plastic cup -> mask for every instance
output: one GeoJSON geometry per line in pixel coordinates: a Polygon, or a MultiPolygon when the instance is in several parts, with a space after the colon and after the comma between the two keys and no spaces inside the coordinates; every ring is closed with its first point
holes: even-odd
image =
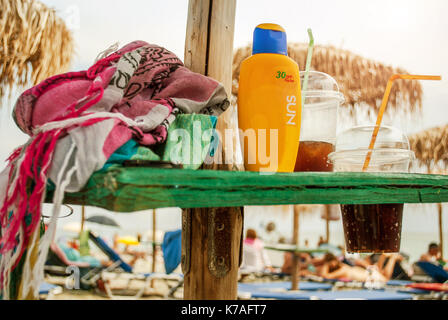
{"type": "MultiPolygon", "coordinates": [[[[341,209],[343,226],[347,253],[380,253],[399,252],[400,248],[403,207],[402,203],[397,204],[342,204],[341,209]]],[[[383,126],[379,128],[377,139],[371,158],[367,172],[408,172],[411,162],[414,158],[414,153],[410,150],[409,141],[403,133],[395,128],[383,126]]],[[[363,172],[363,167],[366,156],[369,151],[368,146],[375,126],[359,126],[345,131],[338,136],[336,143],[336,151],[330,154],[329,158],[333,165],[335,172],[363,172]]]]}
{"type": "MultiPolygon", "coordinates": [[[[294,172],[309,171],[333,171],[332,165],[328,160],[328,155],[334,151],[334,146],[336,135],[338,106],[344,101],[343,95],[339,92],[339,88],[335,80],[327,74],[315,71],[309,71],[308,86],[306,91],[302,92],[302,99],[304,99],[304,104],[301,117],[301,127],[300,142],[294,172]]],[[[305,72],[300,72],[301,83],[303,83],[305,72]]]]}

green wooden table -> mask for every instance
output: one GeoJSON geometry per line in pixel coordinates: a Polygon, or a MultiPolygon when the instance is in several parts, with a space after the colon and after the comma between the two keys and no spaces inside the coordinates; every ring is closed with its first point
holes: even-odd
{"type": "Polygon", "coordinates": [[[316,249],[301,248],[295,245],[289,244],[279,244],[275,245],[265,245],[265,249],[270,250],[285,252],[298,253],[306,253],[310,254],[315,253],[326,253],[332,251],[329,249],[320,249],[316,248],[316,249]]]}
{"type": "MultiPolygon", "coordinates": [[[[164,207],[197,208],[206,207],[225,207],[249,205],[323,204],[361,204],[384,203],[433,203],[448,202],[448,176],[441,175],[382,173],[337,173],[329,172],[260,174],[256,172],[247,172],[200,170],[111,167],[107,171],[95,173],[82,191],[75,193],[66,193],[64,203],[95,206],[118,212],[127,212],[164,207]]],[[[52,196],[50,191],[47,196],[47,201],[51,202],[52,196]]]]}

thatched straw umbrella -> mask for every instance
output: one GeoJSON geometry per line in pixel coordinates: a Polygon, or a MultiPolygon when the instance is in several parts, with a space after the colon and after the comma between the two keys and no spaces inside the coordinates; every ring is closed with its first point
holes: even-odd
{"type": "MultiPolygon", "coordinates": [[[[377,112],[380,106],[389,77],[393,74],[408,74],[405,70],[384,65],[378,62],[364,58],[349,51],[330,46],[316,45],[314,48],[311,69],[329,74],[336,80],[346,100],[344,106],[351,108],[364,105],[368,106],[367,113],[377,112]]],[[[399,110],[406,113],[412,113],[421,109],[422,99],[422,88],[419,82],[415,81],[396,81],[391,92],[388,105],[388,111],[394,111],[399,110]]],[[[238,83],[240,71],[240,65],[243,60],[251,55],[251,45],[235,50],[233,61],[233,82],[232,93],[236,98],[238,90],[238,83]]],[[[300,69],[304,70],[308,48],[308,44],[304,43],[290,43],[288,46],[288,55],[299,64],[300,69]]]]}
{"type": "Polygon", "coordinates": [[[57,17],[55,11],[37,1],[27,0],[0,0],[0,35],[1,39],[0,50],[0,99],[9,90],[10,94],[13,86],[24,86],[30,84],[36,84],[52,75],[63,72],[68,68],[73,54],[74,48],[72,36],[61,18],[57,17]]]}
{"type": "MultiPolygon", "coordinates": [[[[421,166],[426,168],[428,173],[446,174],[446,170],[448,166],[448,125],[436,127],[415,134],[409,137],[411,148],[415,153],[417,161],[421,166]]],[[[438,206],[439,238],[441,254],[443,259],[443,239],[442,206],[439,202],[438,206]]]]}
{"type": "Polygon", "coordinates": [[[418,162],[432,172],[443,172],[448,166],[448,125],[433,128],[420,132],[409,137],[411,148],[415,153],[418,162]]]}

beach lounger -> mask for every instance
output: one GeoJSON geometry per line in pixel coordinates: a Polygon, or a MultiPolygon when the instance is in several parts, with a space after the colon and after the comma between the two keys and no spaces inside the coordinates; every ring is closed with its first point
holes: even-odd
{"type": "Polygon", "coordinates": [[[349,279],[330,279],[324,278],[317,276],[307,276],[303,279],[310,281],[321,283],[329,283],[333,284],[335,288],[347,288],[370,289],[377,289],[392,288],[396,288],[405,289],[409,285],[415,283],[415,281],[405,280],[390,280],[385,283],[377,288],[370,288],[366,287],[364,282],[348,280],[349,279]]]}
{"type": "Polygon", "coordinates": [[[448,272],[441,267],[429,262],[426,262],[420,261],[415,264],[421,269],[436,282],[441,283],[447,282],[448,280],[448,272]]]}
{"type": "Polygon", "coordinates": [[[409,284],[408,287],[414,289],[427,291],[434,292],[441,292],[448,293],[448,284],[434,283],[416,283],[412,284],[409,284]]]}
{"type": "Polygon", "coordinates": [[[412,294],[416,296],[418,300],[448,300],[448,285],[439,283],[413,283],[408,285],[404,288],[397,290],[402,293],[408,293],[412,294]]]}
{"type": "Polygon", "coordinates": [[[389,280],[386,284],[386,285],[391,286],[406,286],[410,284],[414,283],[414,281],[404,280],[389,280]]]}
{"type": "Polygon", "coordinates": [[[51,294],[55,294],[58,292],[56,291],[61,291],[61,287],[56,285],[51,284],[46,282],[44,282],[40,285],[39,290],[39,298],[43,300],[47,299],[53,295],[51,294]]]}
{"type": "MultiPolygon", "coordinates": [[[[150,286],[152,280],[176,281],[178,285],[183,280],[183,276],[179,274],[153,273],[134,273],[132,266],[125,262],[117,252],[112,248],[100,237],[92,232],[89,232],[89,236],[93,243],[107,256],[115,263],[117,267],[121,268],[123,272],[127,274],[128,283],[127,286],[129,286],[129,282],[133,280],[141,280],[146,282],[135,295],[134,298],[140,298],[150,286]]],[[[101,272],[96,276],[91,278],[90,282],[100,283],[99,289],[105,292],[110,298],[115,298],[105,276],[105,272],[101,272]]]]}
{"type": "MultiPolygon", "coordinates": [[[[258,291],[256,290],[262,291],[266,290],[270,291],[291,290],[291,282],[274,282],[252,283],[238,283],[238,290],[243,291],[258,291]]],[[[333,285],[325,283],[305,282],[299,282],[299,291],[304,291],[331,290],[333,285]]]]}
{"type": "Polygon", "coordinates": [[[289,300],[412,300],[413,296],[408,293],[403,293],[390,291],[368,290],[352,290],[330,291],[300,292],[289,291],[283,292],[277,292],[257,290],[250,292],[250,298],[257,299],[266,299],[289,300]]]}
{"type": "Polygon", "coordinates": [[[91,278],[99,273],[103,270],[111,271],[118,266],[113,264],[107,268],[95,266],[89,266],[85,267],[79,266],[74,263],[68,259],[61,248],[57,244],[52,244],[49,250],[44,270],[47,275],[64,276],[70,275],[72,271],[68,268],[74,266],[78,268],[79,272],[80,280],[80,288],[86,290],[91,288],[90,281],[91,278]]]}
{"type": "Polygon", "coordinates": [[[311,295],[311,299],[326,300],[413,300],[413,295],[406,293],[402,293],[394,291],[370,290],[340,290],[342,291],[320,292],[316,292],[311,295]]]}

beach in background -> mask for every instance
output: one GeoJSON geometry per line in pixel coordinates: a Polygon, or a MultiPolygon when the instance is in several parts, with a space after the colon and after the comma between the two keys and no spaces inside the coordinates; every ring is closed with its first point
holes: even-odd
{"type": "MultiPolygon", "coordinates": [[[[433,242],[439,242],[438,216],[437,206],[433,204],[406,204],[403,215],[401,251],[410,256],[410,263],[418,260],[421,254],[427,251],[428,243],[433,242]]],[[[113,228],[86,222],[86,227],[100,234],[111,244],[114,234],[121,236],[135,236],[140,233],[146,241],[152,241],[152,210],[129,213],[113,213],[103,209],[94,207],[86,207],[86,217],[99,214],[113,218],[120,226],[120,228],[113,228]]],[[[245,208],[244,228],[254,228],[262,236],[264,227],[271,221],[275,222],[277,231],[287,240],[291,239],[293,220],[292,208],[284,207],[263,207],[254,206],[245,208]]],[[[300,246],[304,246],[305,239],[309,241],[309,247],[316,247],[320,236],[325,237],[326,224],[319,213],[307,213],[301,215],[299,231],[300,246]]],[[[164,232],[181,228],[181,210],[177,208],[156,209],[156,225],[158,241],[162,241],[164,232]]],[[[56,238],[61,240],[65,237],[73,237],[77,234],[64,230],[64,226],[81,221],[81,207],[74,205],[74,212],[70,217],[59,219],[56,238]]],[[[344,246],[344,237],[341,220],[330,222],[330,244],[344,246]]],[[[274,265],[282,265],[283,257],[281,253],[273,251],[268,251],[274,265]]],[[[448,258],[448,228],[444,227],[444,257],[448,258]]],[[[444,205],[443,222],[448,221],[448,207],[444,205]]],[[[51,205],[44,204],[44,214],[48,215],[51,211],[51,205]]],[[[62,210],[69,212],[68,208],[62,210]]]]}

